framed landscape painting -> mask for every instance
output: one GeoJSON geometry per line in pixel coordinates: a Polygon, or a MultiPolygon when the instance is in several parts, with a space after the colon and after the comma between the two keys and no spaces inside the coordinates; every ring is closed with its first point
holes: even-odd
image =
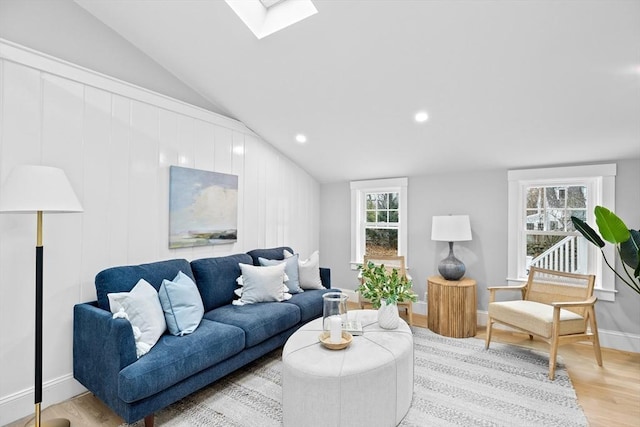
{"type": "Polygon", "coordinates": [[[238,176],[175,166],[170,166],[170,188],[169,201],[170,205],[169,226],[169,249],[178,248],[235,243],[237,239],[238,176]]]}

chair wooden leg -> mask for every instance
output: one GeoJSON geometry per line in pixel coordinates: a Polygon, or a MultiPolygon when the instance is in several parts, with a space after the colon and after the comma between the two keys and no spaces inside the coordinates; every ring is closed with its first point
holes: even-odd
{"type": "Polygon", "coordinates": [[[555,376],[557,353],[559,344],[560,314],[560,308],[556,306],[553,313],[553,325],[552,330],[550,354],[549,365],[549,376],[550,380],[554,380],[555,376]]]}
{"type": "Polygon", "coordinates": [[[533,340],[533,335],[529,334],[529,339],[532,340],[533,340]]]}
{"type": "Polygon", "coordinates": [[[154,427],[154,414],[153,414],[146,416],[144,419],[144,423],[145,427],[154,427]]]}
{"type": "Polygon", "coordinates": [[[493,322],[491,318],[488,318],[486,330],[485,347],[485,349],[488,349],[490,344],[491,337],[492,327],[493,322]]]}
{"type": "Polygon", "coordinates": [[[549,364],[549,379],[554,381],[555,375],[556,364],[558,345],[558,341],[556,336],[555,338],[552,342],[551,346],[549,364]]]}
{"type": "Polygon", "coordinates": [[[589,311],[589,316],[591,332],[593,335],[593,343],[594,351],[597,362],[599,366],[603,366],[601,350],[600,345],[596,318],[595,315],[595,311],[592,307],[589,311]]]}
{"type": "Polygon", "coordinates": [[[413,326],[413,315],[412,304],[410,303],[407,307],[408,322],[410,326],[413,326]]]}

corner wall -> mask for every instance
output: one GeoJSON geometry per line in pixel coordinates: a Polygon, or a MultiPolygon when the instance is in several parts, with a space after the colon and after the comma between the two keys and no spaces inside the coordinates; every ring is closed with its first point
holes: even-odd
{"type": "MultiPolygon", "coordinates": [[[[46,164],[64,169],[84,208],[83,214],[44,214],[44,393],[43,408],[78,394],[84,390],[72,377],[72,310],[74,304],[95,299],[94,275],[106,267],[175,258],[191,259],[245,252],[254,248],[289,245],[306,257],[319,246],[319,185],[313,178],[239,122],[25,48],[0,39],[0,183],[4,181],[13,167],[22,164],[46,164]],[[175,165],[239,175],[238,240],[236,244],[168,250],[169,165],[175,165]]],[[[36,222],[35,214],[1,214],[0,219],[0,325],[0,426],[33,412],[34,301],[36,222]]]]}

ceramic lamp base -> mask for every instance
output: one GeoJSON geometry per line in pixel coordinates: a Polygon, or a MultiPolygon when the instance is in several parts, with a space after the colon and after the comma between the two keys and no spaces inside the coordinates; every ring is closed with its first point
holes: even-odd
{"type": "Polygon", "coordinates": [[[458,259],[454,256],[453,249],[453,242],[449,242],[449,253],[447,257],[441,261],[438,266],[438,270],[442,277],[447,280],[453,281],[457,281],[461,279],[464,275],[466,271],[465,265],[458,259]]]}

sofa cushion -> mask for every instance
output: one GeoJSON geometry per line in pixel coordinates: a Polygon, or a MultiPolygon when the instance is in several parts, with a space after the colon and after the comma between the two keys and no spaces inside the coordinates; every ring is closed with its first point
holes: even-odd
{"type": "Polygon", "coordinates": [[[124,318],[130,322],[135,340],[137,357],[140,357],[148,353],[165,331],[167,327],[162,307],[156,290],[144,279],[140,279],[130,292],[126,292],[110,293],[107,295],[114,318],[124,318]]]}
{"type": "Polygon", "coordinates": [[[240,264],[242,274],[241,278],[237,279],[237,283],[241,286],[240,299],[232,301],[234,305],[238,305],[251,304],[263,302],[279,302],[291,298],[291,294],[288,293],[288,289],[285,284],[286,276],[284,272],[285,268],[285,264],[281,264],[270,266],[258,267],[248,264],[240,264]]]}
{"type": "Polygon", "coordinates": [[[263,258],[273,260],[284,260],[284,249],[291,253],[294,251],[289,247],[275,247],[277,248],[258,249],[254,249],[246,253],[251,257],[253,261],[253,265],[260,266],[259,258],[263,258]]]}
{"type": "Polygon", "coordinates": [[[191,262],[191,266],[203,303],[205,312],[223,306],[231,304],[235,296],[234,292],[237,286],[236,279],[241,276],[240,263],[248,264],[252,264],[252,260],[250,256],[246,254],[238,254],[223,257],[207,258],[195,260],[191,262]]]}
{"type": "Polygon", "coordinates": [[[293,294],[303,292],[305,291],[300,287],[299,283],[298,262],[298,256],[297,254],[292,257],[288,258],[284,260],[272,260],[259,257],[259,261],[261,266],[271,266],[281,264],[285,264],[285,272],[287,276],[287,279],[285,283],[288,289],[289,293],[293,294]]]}
{"type": "Polygon", "coordinates": [[[138,265],[113,267],[103,270],[96,275],[95,282],[98,306],[104,310],[110,311],[109,300],[108,302],[107,293],[129,292],[137,283],[140,279],[144,279],[158,291],[164,279],[172,280],[177,275],[179,271],[182,271],[193,280],[194,278],[189,262],[184,259],[174,259],[170,260],[138,265]]]}
{"type": "Polygon", "coordinates": [[[191,334],[183,336],[163,335],[149,353],[120,371],[118,378],[118,396],[126,402],[134,402],[164,390],[188,377],[228,358],[242,351],[245,345],[244,334],[240,328],[211,321],[204,319],[196,330],[191,334]]]}
{"type": "MultiPolygon", "coordinates": [[[[312,289],[318,289],[322,290],[324,287],[321,280],[319,262],[319,252],[315,251],[307,260],[298,260],[299,270],[299,285],[303,290],[312,289]]],[[[289,258],[294,257],[294,254],[284,250],[284,257],[289,258]]]]}
{"type": "Polygon", "coordinates": [[[204,317],[207,319],[239,327],[245,332],[245,337],[246,347],[251,347],[296,325],[300,322],[300,309],[295,305],[282,302],[264,302],[266,303],[249,304],[241,306],[228,305],[220,307],[206,313],[204,317]]]}
{"type": "Polygon", "coordinates": [[[198,326],[203,317],[204,311],[202,300],[200,296],[199,291],[192,279],[180,271],[173,281],[165,279],[163,281],[158,294],[164,313],[168,330],[172,335],[185,335],[193,332],[198,326]]]}
{"type": "MultiPolygon", "coordinates": [[[[539,336],[549,338],[552,336],[553,322],[553,306],[533,301],[521,300],[497,302],[490,303],[488,309],[489,316],[501,322],[512,325],[519,325],[539,336]]],[[[585,319],[579,315],[569,310],[560,309],[560,335],[565,335],[579,333],[583,333],[585,329],[585,319]]]]}
{"type": "Polygon", "coordinates": [[[324,289],[321,290],[308,290],[298,294],[293,295],[292,298],[285,302],[285,303],[297,305],[300,310],[301,314],[301,323],[307,323],[307,322],[323,315],[323,307],[322,294],[336,290],[324,289]]]}

